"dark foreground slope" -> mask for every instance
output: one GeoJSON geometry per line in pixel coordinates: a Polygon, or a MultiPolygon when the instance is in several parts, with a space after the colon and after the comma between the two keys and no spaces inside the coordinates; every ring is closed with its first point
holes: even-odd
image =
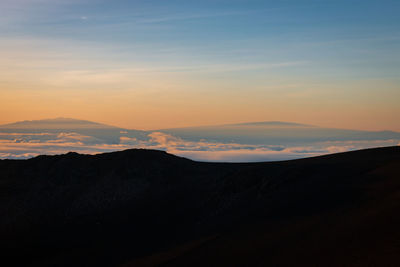
{"type": "Polygon", "coordinates": [[[184,266],[400,266],[400,147],[388,147],[351,152],[285,162],[242,164],[219,164],[194,162],[158,151],[144,150],[132,150],[91,156],[72,153],[58,156],[41,156],[30,160],[16,161],[6,160],[0,161],[0,226],[1,266],[9,261],[18,266],[149,266],[153,265],[184,266]]]}

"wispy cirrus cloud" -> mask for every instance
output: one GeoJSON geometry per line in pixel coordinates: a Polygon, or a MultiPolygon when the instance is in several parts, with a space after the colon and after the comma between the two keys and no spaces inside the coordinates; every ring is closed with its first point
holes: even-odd
{"type": "Polygon", "coordinates": [[[160,15],[152,17],[150,17],[142,19],[139,18],[136,22],[141,23],[162,23],[169,22],[182,21],[200,19],[215,18],[229,16],[234,16],[247,15],[253,13],[260,12],[260,10],[253,10],[249,11],[232,11],[210,12],[193,12],[189,14],[187,13],[178,13],[171,15],[160,15]]]}

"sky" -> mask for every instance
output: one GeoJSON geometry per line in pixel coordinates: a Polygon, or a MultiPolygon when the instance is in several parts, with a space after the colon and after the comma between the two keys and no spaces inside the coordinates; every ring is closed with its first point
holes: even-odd
{"type": "Polygon", "coordinates": [[[23,120],[66,117],[95,121],[130,129],[153,130],[176,127],[259,121],[289,121],[329,127],[371,130],[389,130],[400,131],[400,1],[310,0],[261,1],[241,0],[166,1],[46,0],[0,0],[0,124],[23,120]]]}

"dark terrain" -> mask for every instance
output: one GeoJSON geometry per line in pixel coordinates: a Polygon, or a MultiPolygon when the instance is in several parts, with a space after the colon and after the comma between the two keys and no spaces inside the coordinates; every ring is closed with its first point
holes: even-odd
{"type": "Polygon", "coordinates": [[[232,164],[195,162],[159,151],[145,150],[130,150],[92,156],[73,153],[56,156],[41,156],[27,160],[0,160],[0,228],[1,266],[150,266],[154,265],[177,266],[400,266],[400,146],[364,150],[291,161],[263,163],[232,164]]]}

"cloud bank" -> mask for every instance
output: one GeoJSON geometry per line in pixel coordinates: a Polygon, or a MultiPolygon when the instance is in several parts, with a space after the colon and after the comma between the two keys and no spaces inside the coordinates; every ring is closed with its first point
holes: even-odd
{"type": "Polygon", "coordinates": [[[194,141],[190,141],[168,134],[161,132],[152,132],[148,133],[148,138],[144,140],[129,136],[125,136],[125,132],[120,132],[119,142],[115,143],[111,143],[88,135],[84,135],[76,132],[42,133],[0,133],[0,159],[21,159],[30,158],[38,155],[45,154],[50,155],[66,153],[72,151],[84,154],[94,154],[136,148],[154,149],[163,150],[176,155],[199,161],[234,162],[248,162],[285,160],[316,156],[326,154],[342,152],[366,148],[400,145],[399,140],[392,139],[388,140],[368,140],[334,141],[307,143],[300,145],[263,145],[245,144],[225,142],[213,142],[206,140],[194,141]]]}

